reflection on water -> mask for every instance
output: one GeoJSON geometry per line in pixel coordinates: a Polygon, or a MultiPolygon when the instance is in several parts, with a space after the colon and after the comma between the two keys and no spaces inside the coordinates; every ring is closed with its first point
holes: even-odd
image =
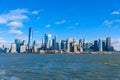
{"type": "Polygon", "coordinates": [[[69,55],[65,54],[0,54],[0,80],[69,80],[67,79],[72,80],[119,80],[120,78],[120,54],[73,54],[69,55]]]}

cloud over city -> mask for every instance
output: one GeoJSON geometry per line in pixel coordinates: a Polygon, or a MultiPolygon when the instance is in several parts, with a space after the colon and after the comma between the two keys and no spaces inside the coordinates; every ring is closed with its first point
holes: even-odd
{"type": "Polygon", "coordinates": [[[0,24],[7,26],[11,27],[10,28],[9,32],[7,33],[11,34],[20,35],[23,33],[21,30],[15,30],[18,28],[23,28],[24,26],[24,22],[26,22],[30,20],[30,19],[29,15],[32,14],[36,14],[36,15],[40,12],[36,10],[32,11],[30,11],[27,9],[22,8],[24,9],[18,9],[20,8],[12,10],[5,11],[5,13],[0,14],[0,24]]]}
{"type": "Polygon", "coordinates": [[[57,24],[60,25],[58,24],[63,24],[67,21],[65,20],[61,20],[63,21],[58,21],[54,23],[57,24]]]}
{"type": "Polygon", "coordinates": [[[118,19],[116,20],[110,20],[112,21],[106,20],[105,19],[104,24],[109,27],[113,27],[120,26],[120,20],[118,19]]]}
{"type": "Polygon", "coordinates": [[[120,9],[116,11],[114,11],[113,10],[112,15],[120,15],[120,9]]]}
{"type": "Polygon", "coordinates": [[[7,33],[15,35],[21,35],[23,32],[19,30],[16,30],[12,29],[7,33]]]}

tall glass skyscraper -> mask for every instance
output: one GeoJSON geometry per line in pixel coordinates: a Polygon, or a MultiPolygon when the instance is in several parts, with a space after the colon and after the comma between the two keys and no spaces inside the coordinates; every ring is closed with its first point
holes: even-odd
{"type": "Polygon", "coordinates": [[[95,40],[94,43],[94,51],[98,51],[98,40],[95,40]]]}
{"type": "Polygon", "coordinates": [[[20,52],[20,40],[19,39],[15,39],[16,49],[17,52],[20,52]]]}
{"type": "Polygon", "coordinates": [[[45,42],[44,40],[45,48],[46,49],[48,49],[50,46],[51,34],[45,34],[45,40],[44,38],[45,42]]]}
{"type": "Polygon", "coordinates": [[[98,45],[99,51],[103,51],[102,40],[103,39],[99,39],[99,41],[98,45]]]}
{"type": "Polygon", "coordinates": [[[33,42],[33,32],[31,26],[29,29],[28,42],[28,47],[32,46],[33,42]]]}
{"type": "Polygon", "coordinates": [[[109,37],[107,38],[106,39],[106,50],[109,51],[110,51],[111,45],[111,38],[109,37]]]}

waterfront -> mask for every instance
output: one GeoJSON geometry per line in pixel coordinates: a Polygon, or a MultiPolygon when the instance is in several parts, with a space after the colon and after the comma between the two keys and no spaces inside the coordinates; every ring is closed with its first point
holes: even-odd
{"type": "Polygon", "coordinates": [[[119,80],[120,78],[120,54],[0,54],[0,80],[119,80]]]}

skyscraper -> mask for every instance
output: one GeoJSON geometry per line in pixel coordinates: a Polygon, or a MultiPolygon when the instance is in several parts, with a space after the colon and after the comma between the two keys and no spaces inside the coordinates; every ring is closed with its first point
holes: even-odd
{"type": "Polygon", "coordinates": [[[99,51],[103,51],[102,40],[103,39],[99,39],[99,41],[98,45],[99,51]]]}
{"type": "Polygon", "coordinates": [[[94,42],[94,51],[98,51],[98,41],[96,39],[94,42]]]}
{"type": "Polygon", "coordinates": [[[45,40],[44,38],[45,42],[44,40],[45,48],[46,49],[48,49],[50,46],[51,34],[45,34],[45,40]]]}
{"type": "Polygon", "coordinates": [[[66,51],[66,40],[62,40],[61,43],[61,50],[66,51]]]}
{"type": "Polygon", "coordinates": [[[70,39],[69,37],[66,41],[66,52],[68,52],[69,54],[70,50],[70,39]]]}
{"type": "Polygon", "coordinates": [[[57,47],[58,37],[56,36],[55,35],[54,44],[55,49],[57,49],[57,47]]]}
{"type": "Polygon", "coordinates": [[[20,40],[19,39],[15,39],[16,49],[17,52],[20,52],[20,40]]]}
{"type": "Polygon", "coordinates": [[[16,44],[14,43],[12,43],[11,48],[11,53],[16,53],[16,44]]]}
{"type": "Polygon", "coordinates": [[[109,37],[107,38],[106,39],[106,50],[109,51],[110,51],[111,45],[111,38],[109,37]]]}
{"type": "Polygon", "coordinates": [[[106,39],[103,39],[102,41],[103,51],[106,51],[106,39]]]}
{"type": "Polygon", "coordinates": [[[26,46],[25,45],[21,45],[20,48],[20,53],[25,53],[26,51],[26,46]]]}
{"type": "Polygon", "coordinates": [[[33,32],[31,26],[29,29],[28,42],[28,47],[30,48],[32,46],[33,42],[33,32]]]}
{"type": "Polygon", "coordinates": [[[73,43],[73,52],[76,53],[77,53],[77,42],[75,40],[73,43]]]}

